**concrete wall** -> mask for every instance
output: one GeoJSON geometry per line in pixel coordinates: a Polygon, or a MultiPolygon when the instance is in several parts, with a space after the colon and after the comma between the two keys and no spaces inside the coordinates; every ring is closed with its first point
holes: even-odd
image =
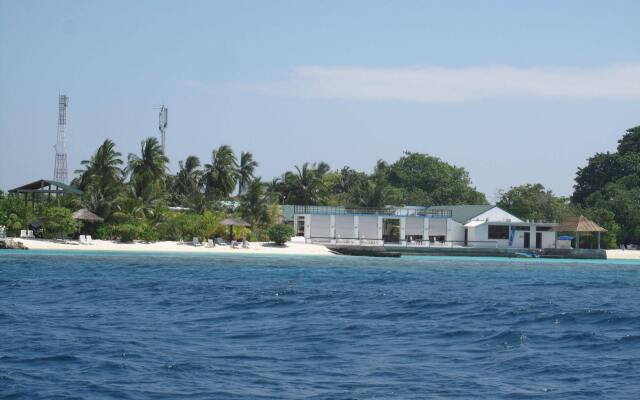
{"type": "Polygon", "coordinates": [[[354,217],[349,215],[335,215],[335,238],[355,238],[354,225],[355,227],[354,221],[354,217]]]}
{"type": "Polygon", "coordinates": [[[446,235],[446,240],[451,242],[455,242],[454,245],[463,245],[464,241],[464,233],[465,229],[463,225],[453,220],[447,220],[446,229],[447,234],[446,235]]]}
{"type": "Polygon", "coordinates": [[[331,225],[331,220],[330,216],[326,215],[311,215],[309,219],[310,219],[310,233],[311,239],[318,238],[326,238],[330,237],[331,225]]]}
{"type": "Polygon", "coordinates": [[[429,221],[429,236],[447,236],[447,221],[454,222],[454,221],[450,219],[438,218],[431,218],[429,221]]]}
{"type": "Polygon", "coordinates": [[[359,238],[372,239],[378,239],[378,216],[359,216],[359,238]]]}
{"type": "Polygon", "coordinates": [[[495,207],[473,218],[473,220],[484,220],[506,222],[506,221],[517,222],[524,222],[522,220],[498,207],[495,207]]]}

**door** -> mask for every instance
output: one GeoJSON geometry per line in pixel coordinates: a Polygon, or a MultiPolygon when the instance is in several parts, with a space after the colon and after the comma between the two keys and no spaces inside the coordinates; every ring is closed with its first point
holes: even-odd
{"type": "Polygon", "coordinates": [[[542,247],[542,232],[536,232],[536,249],[541,249],[542,247]]]}
{"type": "Polygon", "coordinates": [[[468,228],[465,228],[464,235],[464,246],[468,246],[468,228]]]}
{"type": "Polygon", "coordinates": [[[524,248],[530,248],[530,232],[524,232],[524,248]]]}

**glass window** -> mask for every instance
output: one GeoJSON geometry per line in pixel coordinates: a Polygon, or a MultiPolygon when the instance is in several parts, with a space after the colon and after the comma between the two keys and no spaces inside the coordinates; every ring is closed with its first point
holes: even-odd
{"type": "Polygon", "coordinates": [[[491,239],[508,239],[509,237],[509,226],[497,225],[489,225],[488,228],[488,238],[491,239]]]}

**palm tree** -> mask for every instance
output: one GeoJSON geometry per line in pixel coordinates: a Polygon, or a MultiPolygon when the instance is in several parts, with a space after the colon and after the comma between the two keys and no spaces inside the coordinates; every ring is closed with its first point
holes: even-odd
{"type": "Polygon", "coordinates": [[[129,153],[128,160],[127,172],[131,174],[131,184],[133,185],[136,197],[140,197],[146,201],[158,196],[153,191],[161,191],[164,187],[165,180],[168,169],[168,159],[164,154],[162,147],[155,137],[149,137],[141,143],[141,156],[129,153]]]}
{"type": "Polygon", "coordinates": [[[248,184],[246,192],[241,198],[241,202],[242,216],[254,227],[258,227],[268,222],[269,218],[269,197],[267,193],[267,185],[262,182],[260,178],[257,178],[248,184]]]}
{"type": "Polygon", "coordinates": [[[222,145],[216,150],[212,150],[211,164],[205,164],[205,172],[204,179],[207,196],[214,196],[220,199],[227,198],[235,188],[239,178],[238,165],[236,158],[231,147],[227,145],[222,145]]]}
{"type": "Polygon", "coordinates": [[[239,169],[238,170],[239,175],[238,188],[239,194],[243,194],[247,187],[254,177],[254,172],[258,164],[253,158],[252,153],[248,152],[241,152],[239,169]]]}
{"type": "Polygon", "coordinates": [[[297,173],[287,172],[284,177],[285,193],[288,204],[313,205],[319,204],[324,201],[326,194],[326,189],[321,177],[314,165],[311,167],[307,161],[301,167],[295,166],[297,173]]]}
{"type": "Polygon", "coordinates": [[[89,160],[82,160],[81,165],[85,168],[76,170],[75,173],[80,175],[75,181],[79,188],[85,191],[84,201],[86,206],[104,218],[108,218],[110,216],[113,203],[122,189],[124,177],[124,173],[122,168],[123,162],[121,158],[121,153],[115,150],[115,144],[111,139],[106,139],[98,148],[89,160]]]}
{"type": "Polygon", "coordinates": [[[201,164],[199,158],[195,156],[188,156],[185,161],[179,161],[179,170],[175,177],[174,190],[178,195],[189,195],[201,189],[203,172],[200,168],[201,164]]]}

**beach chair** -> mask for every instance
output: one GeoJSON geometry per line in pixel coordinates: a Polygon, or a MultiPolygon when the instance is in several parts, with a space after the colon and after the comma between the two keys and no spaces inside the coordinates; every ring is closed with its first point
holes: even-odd
{"type": "Polygon", "coordinates": [[[80,243],[81,244],[86,245],[87,243],[86,236],[84,235],[79,235],[78,239],[80,243]]]}
{"type": "Polygon", "coordinates": [[[213,239],[208,239],[206,248],[213,248],[215,247],[215,243],[214,243],[213,239]]]}
{"type": "Polygon", "coordinates": [[[34,239],[35,237],[32,230],[27,230],[27,235],[26,237],[30,239],[34,239]]]}
{"type": "Polygon", "coordinates": [[[90,245],[94,245],[91,235],[85,235],[85,238],[86,244],[90,245]]]}
{"type": "Polygon", "coordinates": [[[237,241],[233,240],[232,242],[231,240],[231,247],[234,248],[239,248],[239,243],[237,241]]]}
{"type": "Polygon", "coordinates": [[[20,238],[27,238],[27,230],[21,230],[20,233],[20,238]]]}
{"type": "Polygon", "coordinates": [[[249,242],[247,240],[243,240],[242,245],[243,248],[248,249],[250,248],[249,242]]]}
{"type": "Polygon", "coordinates": [[[202,246],[202,244],[200,242],[198,237],[193,237],[192,242],[193,246],[202,246]]]}
{"type": "Polygon", "coordinates": [[[216,245],[225,246],[227,245],[222,238],[217,237],[216,239],[215,237],[215,243],[216,245]]]}

